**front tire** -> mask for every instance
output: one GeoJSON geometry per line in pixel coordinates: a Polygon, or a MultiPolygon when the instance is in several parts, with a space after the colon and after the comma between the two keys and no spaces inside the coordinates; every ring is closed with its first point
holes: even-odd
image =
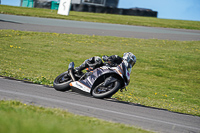
{"type": "Polygon", "coordinates": [[[71,89],[69,84],[73,81],[72,80],[70,76],[69,77],[68,72],[65,72],[56,77],[56,79],[54,81],[53,85],[55,89],[55,90],[60,91],[67,91],[71,89]]]}
{"type": "Polygon", "coordinates": [[[114,95],[121,87],[121,85],[119,81],[118,80],[112,83],[108,86],[107,87],[103,86],[104,82],[101,83],[95,87],[92,91],[92,93],[93,97],[102,99],[105,98],[109,98],[113,96],[111,95],[114,95]]]}

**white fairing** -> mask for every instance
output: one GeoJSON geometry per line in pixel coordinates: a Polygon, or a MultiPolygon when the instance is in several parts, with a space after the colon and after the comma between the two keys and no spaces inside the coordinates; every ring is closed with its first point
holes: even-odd
{"type": "Polygon", "coordinates": [[[124,72],[122,67],[124,66],[121,64],[120,63],[119,67],[112,67],[111,69],[115,70],[122,78],[124,78],[123,75],[125,75],[127,79],[127,82],[125,82],[126,87],[129,83],[130,81],[130,75],[132,67],[126,62],[124,62],[126,68],[124,70],[126,71],[124,72]]]}
{"type": "Polygon", "coordinates": [[[73,87],[75,87],[85,92],[91,93],[90,92],[91,89],[88,87],[84,85],[78,81],[73,82],[71,83],[73,87]]]}
{"type": "Polygon", "coordinates": [[[113,72],[114,72],[120,76],[121,76],[121,79],[125,86],[127,86],[129,84],[130,80],[130,77],[131,67],[132,69],[131,65],[125,62],[122,62],[121,64],[116,67],[103,66],[94,70],[92,74],[93,75],[91,75],[85,79],[84,80],[76,81],[71,83],[70,86],[75,87],[75,89],[78,89],[84,92],[90,93],[91,91],[91,89],[93,85],[98,78],[99,76],[103,76],[105,74],[111,74],[112,76],[113,72]]]}
{"type": "Polygon", "coordinates": [[[123,76],[123,74],[121,69],[118,69],[118,67],[112,67],[111,69],[115,70],[122,78],[123,76]]]}

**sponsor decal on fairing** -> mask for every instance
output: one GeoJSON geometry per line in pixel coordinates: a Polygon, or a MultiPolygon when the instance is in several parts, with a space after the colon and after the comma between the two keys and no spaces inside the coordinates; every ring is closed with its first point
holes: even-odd
{"type": "Polygon", "coordinates": [[[76,82],[72,82],[72,86],[77,88],[85,92],[91,93],[90,92],[91,89],[78,81],[74,81],[76,82]]]}

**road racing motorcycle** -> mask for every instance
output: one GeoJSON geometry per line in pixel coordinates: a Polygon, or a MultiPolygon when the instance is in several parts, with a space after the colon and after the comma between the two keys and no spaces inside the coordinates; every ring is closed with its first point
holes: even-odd
{"type": "Polygon", "coordinates": [[[70,90],[87,95],[93,96],[93,97],[102,99],[105,98],[109,98],[113,95],[119,90],[127,89],[125,87],[129,84],[130,80],[130,75],[132,67],[132,66],[125,61],[121,61],[123,62],[115,67],[110,66],[109,64],[105,64],[104,66],[94,69],[90,67],[91,68],[86,68],[86,72],[85,73],[81,72],[81,74],[77,74],[74,68],[74,62],[70,63],[67,71],[61,74],[55,78],[53,85],[56,90],[61,91],[66,91],[70,90]]]}

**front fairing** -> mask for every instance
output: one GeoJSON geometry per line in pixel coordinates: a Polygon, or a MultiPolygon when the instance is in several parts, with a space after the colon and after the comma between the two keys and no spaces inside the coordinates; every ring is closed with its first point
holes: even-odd
{"type": "Polygon", "coordinates": [[[94,83],[97,79],[99,77],[102,75],[103,75],[104,72],[108,70],[106,70],[101,68],[98,68],[93,71],[92,75],[88,76],[86,79],[79,81],[72,82],[72,86],[85,92],[90,93],[92,87],[94,83]]]}
{"type": "Polygon", "coordinates": [[[129,84],[130,80],[130,76],[131,68],[129,68],[131,67],[127,68],[125,63],[124,60],[121,64],[116,67],[111,68],[113,69],[124,79],[125,85],[126,86],[129,84]]]}

